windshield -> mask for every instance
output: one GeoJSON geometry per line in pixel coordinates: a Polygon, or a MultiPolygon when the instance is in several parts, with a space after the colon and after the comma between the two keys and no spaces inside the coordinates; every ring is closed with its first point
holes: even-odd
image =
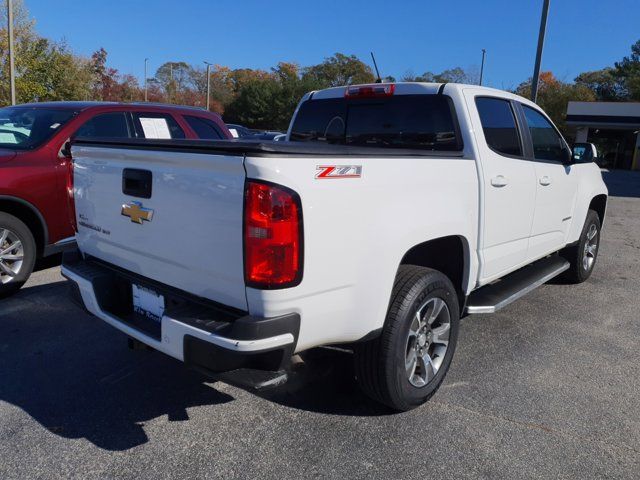
{"type": "Polygon", "coordinates": [[[290,137],[290,141],[312,141],[345,145],[431,150],[440,151],[458,151],[462,149],[462,143],[459,135],[452,103],[449,97],[442,95],[399,95],[386,98],[364,99],[337,98],[307,101],[302,104],[292,126],[290,137]]]}
{"type": "Polygon", "coordinates": [[[75,110],[63,109],[12,107],[0,108],[0,148],[19,149],[30,149],[36,147],[53,136],[59,128],[77,113],[75,110]]]}

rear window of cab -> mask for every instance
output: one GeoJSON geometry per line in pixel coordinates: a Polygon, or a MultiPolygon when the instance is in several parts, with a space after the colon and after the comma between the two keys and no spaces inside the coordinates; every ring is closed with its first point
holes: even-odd
{"type": "Polygon", "coordinates": [[[300,107],[291,129],[290,140],[367,147],[416,149],[436,151],[462,151],[462,143],[452,101],[449,96],[437,94],[421,95],[397,95],[380,98],[336,98],[305,101],[300,107]]]}

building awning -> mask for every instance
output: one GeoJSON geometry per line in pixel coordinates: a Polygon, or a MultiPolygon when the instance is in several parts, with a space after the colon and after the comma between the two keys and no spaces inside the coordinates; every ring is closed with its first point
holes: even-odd
{"type": "Polygon", "coordinates": [[[600,128],[637,129],[640,128],[640,102],[569,102],[567,110],[566,124],[576,126],[586,126],[600,128]]]}

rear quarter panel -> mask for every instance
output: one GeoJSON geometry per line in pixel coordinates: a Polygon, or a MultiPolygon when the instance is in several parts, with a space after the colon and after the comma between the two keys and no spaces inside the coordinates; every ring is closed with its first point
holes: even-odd
{"type": "Polygon", "coordinates": [[[297,351],[318,345],[354,341],[383,326],[397,269],[403,256],[410,248],[427,240],[457,234],[465,239],[472,257],[470,268],[477,269],[477,261],[475,256],[478,219],[478,185],[475,161],[471,158],[407,157],[348,157],[344,158],[284,157],[247,157],[245,163],[248,178],[262,179],[289,187],[301,195],[304,229],[304,273],[300,285],[289,289],[265,291],[247,288],[247,299],[251,314],[269,317],[294,311],[301,315],[302,322],[297,351]],[[356,165],[362,167],[362,178],[315,179],[321,165],[356,165]]]}

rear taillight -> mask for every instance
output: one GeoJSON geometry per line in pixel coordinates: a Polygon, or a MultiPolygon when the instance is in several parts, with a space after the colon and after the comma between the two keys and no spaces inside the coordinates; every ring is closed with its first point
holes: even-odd
{"type": "Polygon", "coordinates": [[[395,91],[395,84],[376,84],[352,86],[346,88],[344,96],[347,98],[360,98],[383,97],[392,96],[395,91]]]}
{"type": "Polygon", "coordinates": [[[248,286],[261,289],[270,289],[292,287],[300,282],[302,274],[302,216],[300,200],[297,194],[285,187],[250,180],[246,183],[245,192],[244,231],[244,245],[245,279],[248,286]]]}
{"type": "Polygon", "coordinates": [[[74,195],[74,165],[71,157],[65,159],[67,170],[67,183],[66,187],[67,193],[67,198],[69,217],[70,222],[75,232],[77,232],[77,227],[75,206],[74,195]]]}

